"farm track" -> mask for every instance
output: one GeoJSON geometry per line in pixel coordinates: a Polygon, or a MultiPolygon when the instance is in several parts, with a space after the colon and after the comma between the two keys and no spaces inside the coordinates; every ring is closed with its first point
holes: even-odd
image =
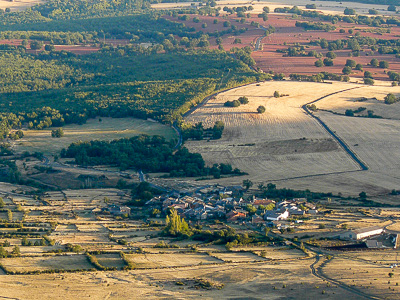
{"type": "Polygon", "coordinates": [[[381,298],[367,294],[357,289],[347,285],[324,274],[322,270],[322,265],[326,265],[327,261],[323,262],[321,266],[319,267],[315,267],[315,266],[319,261],[320,258],[318,254],[316,257],[315,263],[314,261],[310,266],[311,271],[314,276],[326,281],[327,281],[345,290],[367,299],[373,299],[371,300],[381,299],[381,298]]]}
{"type": "Polygon", "coordinates": [[[335,92],[329,94],[312,101],[303,105],[302,108],[305,112],[308,115],[313,118],[332,136],[356,163],[359,165],[360,169],[359,171],[363,171],[368,170],[368,166],[363,162],[359,159],[355,152],[353,152],[345,142],[334,132],[318,117],[311,113],[307,106],[311,104],[313,104],[330,96],[351,90],[356,89],[363,88],[361,87],[355,87],[351,88],[335,92]]]}

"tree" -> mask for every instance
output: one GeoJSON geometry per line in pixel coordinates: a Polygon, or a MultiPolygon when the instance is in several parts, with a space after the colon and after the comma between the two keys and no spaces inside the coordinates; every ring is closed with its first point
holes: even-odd
{"type": "Polygon", "coordinates": [[[263,114],[266,110],[264,106],[260,106],[257,108],[257,112],[261,114],[263,114]]]}
{"type": "Polygon", "coordinates": [[[358,63],[357,65],[356,63],[355,70],[363,71],[363,65],[358,63]]]}
{"type": "Polygon", "coordinates": [[[159,209],[154,208],[152,211],[151,215],[153,216],[153,217],[158,215],[162,213],[161,212],[159,209]]]}
{"type": "Polygon", "coordinates": [[[385,95],[384,102],[386,104],[392,104],[398,101],[398,100],[394,94],[391,93],[389,94],[386,96],[385,95]]]}
{"type": "Polygon", "coordinates": [[[4,208],[5,205],[4,201],[2,197],[0,197],[0,208],[4,208]]]}
{"type": "Polygon", "coordinates": [[[379,63],[379,61],[378,60],[374,58],[374,60],[373,58],[370,62],[370,65],[374,67],[378,67],[379,63]]]}
{"type": "Polygon", "coordinates": [[[368,85],[374,85],[374,80],[370,78],[364,78],[364,83],[368,85]]]}
{"type": "Polygon", "coordinates": [[[355,9],[346,8],[344,11],[344,14],[347,15],[355,15],[356,13],[355,9]]]}
{"type": "Polygon", "coordinates": [[[248,211],[250,215],[254,215],[256,213],[257,209],[257,208],[250,204],[247,204],[246,206],[246,210],[248,211]]]}
{"type": "Polygon", "coordinates": [[[247,190],[251,187],[253,186],[253,182],[251,180],[247,179],[245,179],[244,181],[243,179],[243,184],[242,184],[245,188],[247,190]]]}
{"type": "Polygon", "coordinates": [[[334,52],[330,51],[328,53],[327,51],[326,57],[331,59],[335,59],[337,56],[334,52]]]}
{"type": "Polygon", "coordinates": [[[191,232],[189,227],[185,220],[178,215],[176,210],[172,208],[166,218],[166,226],[163,230],[164,234],[173,236],[190,235],[191,235],[191,232]]]}
{"type": "Polygon", "coordinates": [[[228,21],[225,21],[223,24],[224,27],[230,27],[231,25],[232,24],[228,21]]]}
{"type": "Polygon", "coordinates": [[[382,68],[389,68],[389,63],[386,61],[380,61],[379,63],[379,67],[382,68]]]}
{"type": "Polygon", "coordinates": [[[276,98],[279,98],[280,97],[280,93],[277,91],[275,91],[273,96],[276,98]]]}
{"type": "Polygon", "coordinates": [[[367,196],[366,192],[363,191],[359,193],[359,198],[364,201],[365,199],[366,201],[367,196]]]}
{"type": "Polygon", "coordinates": [[[7,215],[8,221],[12,222],[13,220],[13,216],[12,211],[8,209],[7,211],[7,215]]]}
{"type": "Polygon", "coordinates": [[[270,12],[270,8],[268,7],[263,7],[263,11],[266,13],[269,13],[270,12]]]}
{"type": "Polygon", "coordinates": [[[347,59],[346,62],[345,66],[352,68],[355,68],[356,66],[356,61],[351,59],[347,59]]]}
{"type": "Polygon", "coordinates": [[[329,58],[325,58],[323,61],[324,65],[327,66],[333,66],[333,64],[334,64],[332,59],[329,58]]]}
{"type": "Polygon", "coordinates": [[[46,44],[45,46],[45,50],[48,51],[54,51],[55,50],[55,46],[51,44],[46,44]]]}
{"type": "Polygon", "coordinates": [[[6,258],[8,256],[8,252],[2,247],[4,246],[0,246],[0,258],[6,258]]]}
{"type": "Polygon", "coordinates": [[[262,12],[264,13],[258,14],[258,17],[263,19],[263,21],[267,21],[268,19],[268,14],[266,12],[262,12]]]}
{"type": "Polygon", "coordinates": [[[60,138],[65,135],[64,134],[64,133],[62,128],[60,128],[58,129],[52,130],[51,135],[54,138],[60,138]]]}
{"type": "Polygon", "coordinates": [[[346,75],[347,75],[351,74],[352,70],[352,68],[348,66],[346,66],[342,69],[342,73],[346,75]]]}
{"type": "Polygon", "coordinates": [[[348,109],[345,111],[345,115],[348,116],[354,116],[354,113],[352,109],[348,109]]]}
{"type": "Polygon", "coordinates": [[[21,252],[20,254],[20,248],[16,245],[15,245],[12,251],[12,254],[16,256],[20,256],[21,252]]]}
{"type": "Polygon", "coordinates": [[[242,96],[238,98],[238,100],[241,104],[245,104],[244,105],[249,103],[249,101],[247,97],[243,96],[242,96]]]}
{"type": "Polygon", "coordinates": [[[43,42],[42,41],[38,41],[34,40],[36,41],[31,41],[30,46],[31,49],[34,50],[40,50],[42,48],[43,44],[43,42]]]}
{"type": "Polygon", "coordinates": [[[370,71],[365,71],[364,74],[364,78],[369,78],[373,79],[372,74],[370,71]]]}
{"type": "Polygon", "coordinates": [[[316,61],[315,61],[314,65],[317,67],[322,67],[324,65],[322,60],[320,59],[316,61]]]}
{"type": "Polygon", "coordinates": [[[239,102],[241,101],[235,100],[231,101],[226,101],[224,104],[224,106],[229,107],[239,107],[241,103],[239,102]]]}
{"type": "Polygon", "coordinates": [[[396,6],[394,5],[389,5],[387,10],[389,11],[396,12],[396,6]]]}
{"type": "Polygon", "coordinates": [[[369,11],[369,14],[373,15],[377,15],[380,13],[375,9],[369,9],[368,13],[369,11]]]}

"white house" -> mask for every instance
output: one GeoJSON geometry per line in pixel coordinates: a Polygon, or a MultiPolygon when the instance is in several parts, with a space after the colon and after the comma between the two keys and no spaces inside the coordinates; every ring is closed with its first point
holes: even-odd
{"type": "Polygon", "coordinates": [[[289,216],[289,211],[287,210],[283,210],[281,211],[267,211],[264,216],[265,221],[266,220],[275,221],[282,220],[286,220],[289,216]]]}

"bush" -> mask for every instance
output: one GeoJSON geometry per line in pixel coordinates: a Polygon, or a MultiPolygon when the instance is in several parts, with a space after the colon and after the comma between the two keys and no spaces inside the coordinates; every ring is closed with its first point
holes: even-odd
{"type": "Polygon", "coordinates": [[[280,96],[279,92],[277,91],[274,92],[274,97],[277,98],[281,97],[280,96]]]}
{"type": "Polygon", "coordinates": [[[65,135],[64,134],[64,133],[62,128],[60,128],[58,129],[52,130],[51,135],[54,138],[60,138],[65,135]]]}

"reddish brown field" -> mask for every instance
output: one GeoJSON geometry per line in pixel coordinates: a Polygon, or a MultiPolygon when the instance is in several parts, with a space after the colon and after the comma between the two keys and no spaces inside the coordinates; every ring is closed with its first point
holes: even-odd
{"type": "MultiPolygon", "coordinates": [[[[307,31],[301,28],[295,26],[296,21],[306,21],[319,22],[319,20],[307,18],[303,19],[295,18],[288,14],[269,14],[269,18],[266,22],[256,16],[258,14],[252,14],[251,18],[247,19],[245,25],[238,22],[239,18],[234,15],[221,17],[199,16],[200,22],[195,24],[192,20],[195,16],[191,14],[188,21],[182,21],[177,18],[169,17],[165,18],[184,23],[189,27],[193,27],[206,33],[226,30],[227,28],[223,26],[223,22],[228,20],[238,28],[247,28],[248,30],[238,36],[227,34],[222,37],[223,41],[222,44],[225,50],[229,50],[233,47],[242,47],[249,46],[253,48],[257,39],[264,35],[264,30],[255,28],[249,24],[253,21],[257,22],[266,27],[270,25],[276,28],[274,33],[262,39],[262,49],[251,53],[259,68],[266,72],[273,71],[287,75],[294,73],[310,75],[322,72],[327,72],[341,74],[347,59],[352,59],[364,66],[364,71],[370,71],[373,75],[375,79],[384,80],[388,80],[387,71],[400,71],[400,60],[393,55],[381,55],[377,52],[372,55],[370,49],[362,49],[359,57],[350,57],[350,50],[340,50],[334,51],[337,55],[333,66],[317,68],[313,65],[317,58],[311,57],[284,57],[284,54],[276,51],[286,49],[296,43],[305,46],[307,52],[313,50],[321,53],[325,56],[328,50],[322,49],[318,46],[309,45],[310,42],[322,39],[330,41],[341,39],[344,40],[351,37],[348,29],[353,29],[355,33],[359,32],[362,36],[383,39],[398,39],[400,35],[400,27],[392,27],[390,33],[378,33],[376,28],[360,25],[341,22],[336,24],[336,30],[331,32],[319,31],[307,31]],[[389,69],[375,68],[367,65],[374,58],[381,60],[385,60],[389,62],[389,69]],[[241,39],[241,44],[233,44],[236,38],[241,39]],[[200,28],[203,23],[207,24],[207,28],[200,28]],[[213,19],[218,19],[218,24],[213,24],[213,19]],[[340,29],[344,29],[345,33],[340,33],[340,29]]],[[[350,75],[362,79],[364,72],[355,71],[350,75]]],[[[211,48],[216,49],[215,37],[210,37],[211,48]]]]}

